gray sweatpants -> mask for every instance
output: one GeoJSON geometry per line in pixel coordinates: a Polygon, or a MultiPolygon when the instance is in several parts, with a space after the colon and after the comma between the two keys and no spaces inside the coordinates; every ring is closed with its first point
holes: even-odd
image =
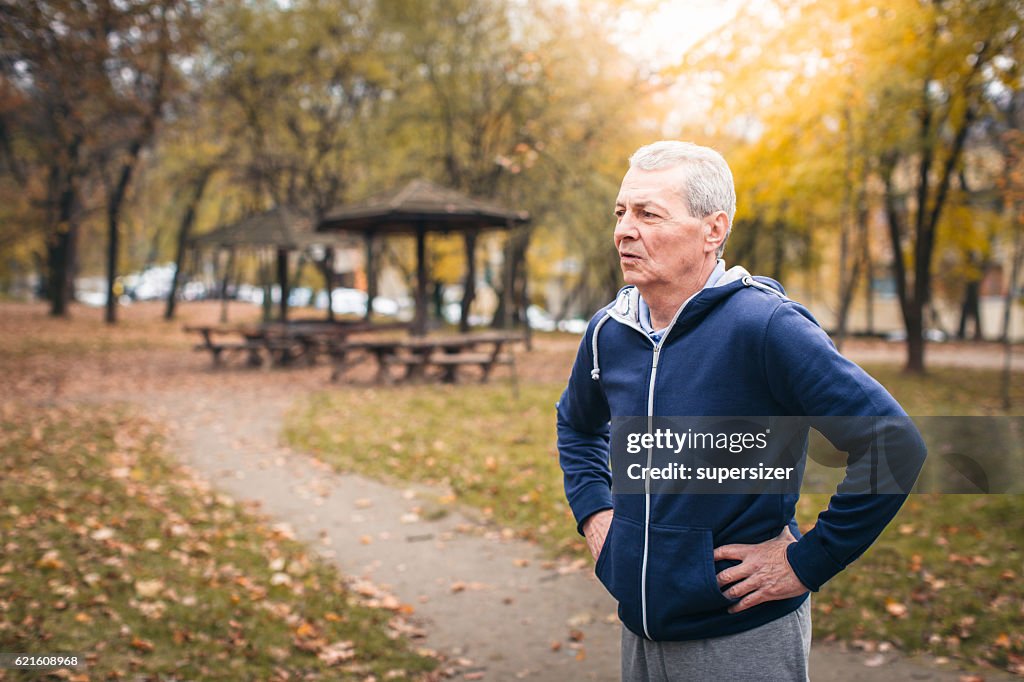
{"type": "Polygon", "coordinates": [[[806,682],[808,678],[808,660],[811,642],[810,598],[795,611],[752,630],[716,638],[673,642],[654,642],[636,635],[622,626],[621,674],[623,682],[661,682],[717,680],[734,682],[806,682]]]}

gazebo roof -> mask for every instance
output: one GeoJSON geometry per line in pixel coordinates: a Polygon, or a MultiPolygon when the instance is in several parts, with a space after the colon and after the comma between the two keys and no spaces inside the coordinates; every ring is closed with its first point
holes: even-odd
{"type": "Polygon", "coordinates": [[[246,217],[236,222],[216,228],[210,232],[195,237],[191,240],[193,245],[199,246],[246,247],[274,247],[292,250],[303,249],[314,244],[332,245],[338,241],[336,237],[317,233],[313,229],[313,219],[306,214],[295,209],[279,206],[267,211],[246,217]]]}
{"type": "Polygon", "coordinates": [[[344,230],[349,231],[398,232],[414,232],[422,227],[428,231],[468,231],[489,228],[503,228],[529,221],[529,214],[524,211],[512,211],[493,202],[472,197],[454,190],[445,188],[423,179],[417,179],[390,193],[350,205],[340,206],[328,211],[316,227],[317,231],[344,230]]]}

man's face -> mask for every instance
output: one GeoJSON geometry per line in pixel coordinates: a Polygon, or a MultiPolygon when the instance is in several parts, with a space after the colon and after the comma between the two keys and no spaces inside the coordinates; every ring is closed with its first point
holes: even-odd
{"type": "Polygon", "coordinates": [[[690,215],[685,199],[680,193],[685,178],[683,166],[647,172],[632,167],[624,176],[616,202],[615,213],[617,220],[614,237],[625,282],[637,286],[643,294],[645,289],[666,288],[688,289],[699,285],[709,263],[708,251],[714,251],[715,245],[708,246],[704,221],[690,215]]]}

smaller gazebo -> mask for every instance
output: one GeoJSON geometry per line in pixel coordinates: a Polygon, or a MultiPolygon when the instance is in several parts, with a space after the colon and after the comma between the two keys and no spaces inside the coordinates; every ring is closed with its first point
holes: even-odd
{"type": "MultiPolygon", "coordinates": [[[[329,256],[340,241],[335,237],[314,232],[314,219],[303,212],[289,207],[279,206],[267,211],[249,216],[233,223],[218,227],[211,231],[193,238],[190,242],[195,249],[212,248],[226,248],[232,253],[239,249],[263,250],[272,248],[276,253],[276,274],[280,289],[279,314],[282,321],[287,319],[289,289],[288,254],[292,251],[303,251],[315,245],[324,246],[329,256]]],[[[333,282],[327,281],[328,292],[333,288],[333,282]]]]}
{"type": "MultiPolygon", "coordinates": [[[[485,230],[492,229],[512,230],[529,222],[529,214],[525,211],[512,211],[493,202],[472,197],[418,178],[395,190],[362,202],[338,207],[327,212],[316,228],[317,232],[338,231],[362,233],[368,244],[375,235],[412,234],[416,236],[416,284],[414,334],[421,335],[426,333],[427,303],[426,236],[428,232],[450,233],[455,232],[465,233],[467,240],[467,284],[472,287],[475,280],[475,261],[473,254],[476,236],[485,230]]],[[[367,278],[374,276],[368,261],[367,278]]]]}

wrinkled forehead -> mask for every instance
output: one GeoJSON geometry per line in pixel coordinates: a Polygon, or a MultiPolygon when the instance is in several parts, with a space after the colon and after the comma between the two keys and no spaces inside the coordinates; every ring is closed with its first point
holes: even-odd
{"type": "Polygon", "coordinates": [[[617,198],[615,203],[624,205],[633,204],[659,203],[664,204],[686,203],[685,190],[686,175],[685,169],[681,166],[660,170],[647,171],[636,168],[630,168],[623,178],[617,198]]]}

